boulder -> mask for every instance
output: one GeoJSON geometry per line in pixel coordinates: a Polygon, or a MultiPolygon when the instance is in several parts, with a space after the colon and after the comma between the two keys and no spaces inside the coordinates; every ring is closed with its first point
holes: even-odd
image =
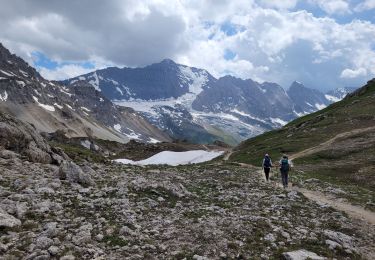
{"type": "Polygon", "coordinates": [[[316,253],[308,251],[304,249],[300,249],[300,250],[289,252],[283,253],[283,255],[284,259],[289,260],[308,260],[306,259],[313,260],[322,260],[327,259],[327,258],[319,256],[316,253]]]}
{"type": "Polygon", "coordinates": [[[65,161],[60,165],[59,172],[59,177],[60,179],[69,181],[71,183],[77,183],[85,187],[94,185],[94,182],[89,174],[82,171],[82,170],[78,165],[73,162],[69,161],[65,161]]]}
{"type": "MultiPolygon", "coordinates": [[[[51,149],[49,145],[35,129],[29,124],[23,122],[7,114],[0,112],[0,146],[6,149],[25,156],[32,162],[47,163],[51,163],[52,161],[51,155],[52,153],[51,149]]],[[[8,156],[10,155],[8,152],[8,156]]]]}
{"type": "Polygon", "coordinates": [[[4,227],[11,228],[16,227],[21,225],[21,221],[18,219],[9,214],[4,211],[0,209],[0,227],[4,227]]]}

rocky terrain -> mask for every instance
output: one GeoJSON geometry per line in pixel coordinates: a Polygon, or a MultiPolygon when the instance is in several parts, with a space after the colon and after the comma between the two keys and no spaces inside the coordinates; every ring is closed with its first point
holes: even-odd
{"type": "Polygon", "coordinates": [[[85,82],[76,82],[69,89],[57,82],[53,82],[45,79],[32,67],[28,65],[25,61],[13,54],[0,43],[0,111],[4,111],[23,121],[33,124],[38,131],[50,133],[63,129],[68,137],[93,137],[125,143],[131,139],[147,142],[168,141],[172,140],[169,136],[152,125],[140,115],[130,108],[118,107],[89,84],[85,82]]]}
{"type": "Polygon", "coordinates": [[[1,177],[0,182],[1,209],[0,234],[0,249],[3,259],[118,259],[122,258],[135,259],[175,259],[264,258],[279,258],[284,253],[304,249],[324,257],[343,259],[361,258],[361,253],[365,258],[374,242],[374,232],[373,227],[364,234],[345,214],[307,200],[302,194],[292,191],[278,189],[259,178],[255,170],[229,165],[206,165],[182,167],[161,167],[143,168],[119,165],[82,165],[81,170],[68,162],[59,166],[29,162],[12,153],[0,158],[1,177]]]}
{"type": "Polygon", "coordinates": [[[258,173],[258,168],[242,166],[217,160],[210,163],[174,167],[166,166],[154,166],[142,167],[110,163],[89,163],[83,160],[76,164],[59,148],[50,146],[31,126],[5,114],[0,115],[0,161],[0,247],[1,259],[193,259],[301,259],[311,258],[316,259],[334,258],[339,259],[372,259],[374,250],[374,226],[350,218],[345,214],[323,204],[319,204],[309,200],[297,191],[280,189],[272,183],[265,183],[258,173]]]}

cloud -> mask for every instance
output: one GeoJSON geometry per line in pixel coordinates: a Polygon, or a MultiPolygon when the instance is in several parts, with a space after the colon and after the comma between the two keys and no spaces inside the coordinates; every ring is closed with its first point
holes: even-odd
{"type": "Polygon", "coordinates": [[[280,9],[290,9],[295,7],[298,1],[299,0],[285,0],[281,1],[267,0],[261,0],[259,1],[260,5],[267,7],[275,8],[280,9]]]}
{"type": "Polygon", "coordinates": [[[341,14],[350,13],[350,6],[348,2],[349,1],[341,0],[309,0],[316,4],[323,10],[327,13],[330,14],[341,14]]]}
{"type": "Polygon", "coordinates": [[[68,65],[58,66],[58,67],[51,69],[45,68],[43,67],[39,68],[39,73],[45,78],[51,80],[63,80],[65,79],[74,77],[91,72],[93,70],[91,69],[85,68],[79,65],[74,64],[70,64],[68,65]]]}
{"type": "Polygon", "coordinates": [[[365,0],[365,1],[357,5],[354,10],[357,12],[359,12],[375,9],[375,0],[365,0]]]}
{"type": "Polygon", "coordinates": [[[361,76],[365,76],[367,74],[367,70],[363,68],[360,68],[355,70],[349,69],[347,69],[343,70],[340,76],[342,78],[355,78],[361,76]]]}
{"type": "MultiPolygon", "coordinates": [[[[218,77],[228,74],[244,78],[277,82],[286,87],[294,80],[302,81],[311,87],[327,89],[345,85],[358,86],[375,75],[375,25],[371,22],[358,19],[344,23],[336,21],[334,17],[355,17],[357,13],[351,12],[349,1],[339,0],[308,0],[309,4],[324,10],[326,17],[319,9],[316,14],[305,10],[301,7],[307,4],[297,0],[278,1],[260,0],[191,0],[179,1],[157,0],[111,0],[105,1],[95,0],[67,1],[17,0],[2,4],[0,11],[0,22],[2,26],[0,33],[0,41],[30,63],[38,66],[32,56],[32,52],[39,51],[58,64],[54,69],[40,64],[39,69],[44,76],[53,79],[60,79],[87,72],[88,68],[81,65],[88,61],[94,64],[94,69],[110,66],[143,66],[169,58],[181,63],[205,69],[218,77]]],[[[359,11],[370,8],[373,1],[367,0],[356,6],[359,11]]]]}

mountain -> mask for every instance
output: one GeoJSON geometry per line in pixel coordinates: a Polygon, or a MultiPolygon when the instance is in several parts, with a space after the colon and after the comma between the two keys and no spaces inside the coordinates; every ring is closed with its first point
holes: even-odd
{"type": "Polygon", "coordinates": [[[325,94],[326,99],[331,100],[329,101],[336,102],[341,100],[344,98],[350,93],[354,92],[356,89],[357,88],[349,87],[342,87],[344,88],[339,88],[329,91],[325,94]]]}
{"type": "Polygon", "coordinates": [[[205,70],[178,64],[169,59],[141,68],[117,68],[113,67],[95,71],[87,74],[63,81],[64,84],[68,87],[78,81],[85,81],[92,85],[105,96],[119,105],[131,107],[138,111],[157,127],[164,130],[171,136],[178,139],[185,139],[192,142],[205,143],[220,140],[232,144],[237,144],[241,141],[269,130],[283,126],[289,121],[303,115],[321,109],[334,101],[327,99],[325,95],[319,91],[308,88],[299,83],[294,82],[287,92],[278,84],[269,82],[259,83],[250,79],[245,80],[230,76],[226,76],[217,79],[205,70]]]}
{"type": "Polygon", "coordinates": [[[236,148],[229,160],[258,165],[265,153],[269,153],[274,160],[279,159],[282,153],[286,153],[290,155],[295,165],[294,177],[296,182],[303,183],[308,186],[315,184],[314,189],[334,191],[334,188],[341,189],[340,194],[344,194],[347,199],[353,202],[375,210],[374,204],[369,203],[373,200],[375,185],[375,79],[371,79],[365,86],[347,95],[343,100],[328,106],[324,109],[297,119],[280,129],[268,132],[243,142],[236,148]]]}
{"type": "Polygon", "coordinates": [[[43,132],[52,132],[63,129],[68,137],[80,137],[85,136],[122,142],[126,142],[131,139],[136,139],[148,142],[165,141],[171,140],[169,136],[150,124],[146,120],[131,109],[118,107],[98,91],[84,81],[77,81],[68,88],[59,83],[46,80],[33,68],[20,58],[10,53],[5,47],[0,44],[0,109],[22,120],[30,123],[43,132]]]}
{"type": "Polygon", "coordinates": [[[305,87],[302,83],[295,81],[291,85],[288,90],[288,94],[294,104],[294,111],[299,115],[303,115],[311,113],[324,108],[331,103],[325,96],[324,94],[317,90],[305,87]]]}

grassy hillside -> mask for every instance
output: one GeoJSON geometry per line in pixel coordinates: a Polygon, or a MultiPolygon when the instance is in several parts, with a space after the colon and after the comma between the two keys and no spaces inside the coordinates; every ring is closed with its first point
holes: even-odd
{"type": "Polygon", "coordinates": [[[347,188],[348,192],[357,191],[363,188],[371,194],[359,199],[373,205],[373,195],[371,191],[375,191],[375,78],[360,89],[343,100],[315,113],[296,119],[281,129],[269,132],[243,142],[236,148],[229,160],[234,161],[259,165],[265,153],[269,153],[274,160],[278,160],[282,153],[292,155],[313,147],[320,147],[304,156],[300,156],[294,160],[297,172],[301,172],[305,178],[317,178],[332,184],[339,185],[347,188]],[[328,142],[331,138],[335,138],[332,142],[328,142]],[[327,145],[320,145],[328,141],[327,145]]]}

